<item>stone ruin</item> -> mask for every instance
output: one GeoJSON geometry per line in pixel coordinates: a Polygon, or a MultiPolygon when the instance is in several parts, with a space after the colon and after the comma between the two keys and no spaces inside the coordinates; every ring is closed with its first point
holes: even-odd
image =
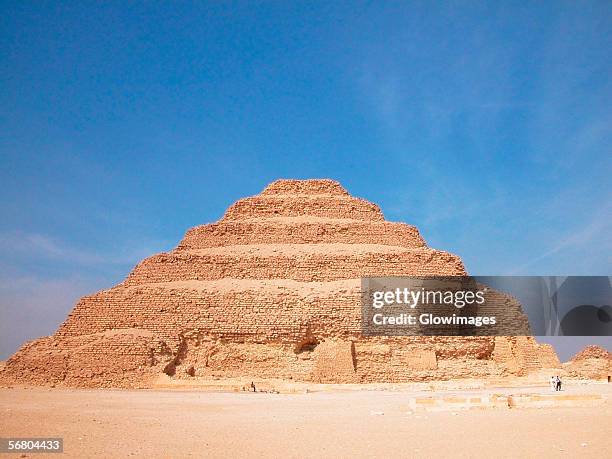
{"type": "Polygon", "coordinates": [[[600,379],[609,380],[612,376],[612,353],[601,347],[595,345],[587,346],[587,347],[573,357],[570,361],[563,364],[563,368],[569,376],[582,379],[600,379]]]}
{"type": "Polygon", "coordinates": [[[330,180],[277,180],[256,196],[241,199],[231,206],[220,221],[191,228],[175,249],[145,259],[117,286],[82,298],[54,335],[29,342],[7,361],[0,378],[4,384],[58,385],[80,387],[151,387],[164,373],[173,379],[251,377],[327,383],[399,382],[497,377],[524,374],[537,369],[559,367],[559,361],[552,347],[538,344],[530,335],[528,322],[515,299],[502,302],[497,314],[524,325],[524,336],[502,337],[448,337],[418,336],[370,337],[361,335],[360,277],[364,276],[461,275],[467,274],[460,257],[428,247],[415,226],[385,220],[379,206],[352,196],[337,182],[330,180]]]}

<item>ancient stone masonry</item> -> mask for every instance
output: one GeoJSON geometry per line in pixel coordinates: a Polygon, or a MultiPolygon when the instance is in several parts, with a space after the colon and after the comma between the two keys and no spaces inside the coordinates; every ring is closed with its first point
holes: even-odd
{"type": "Polygon", "coordinates": [[[577,354],[568,362],[563,365],[564,368],[570,376],[585,379],[603,379],[607,380],[612,377],[612,353],[598,346],[588,346],[577,354]]]}
{"type": "MultiPolygon", "coordinates": [[[[331,180],[278,180],[267,187],[261,194],[235,202],[218,222],[191,228],[175,250],[150,257],[138,264],[121,284],[81,299],[55,334],[26,344],[9,360],[0,375],[0,381],[92,387],[147,387],[163,372],[174,378],[252,376],[335,383],[397,382],[523,374],[534,369],[560,365],[552,348],[538,345],[532,337],[365,337],[361,335],[360,282],[361,276],[466,275],[462,260],[453,254],[429,248],[414,226],[385,221],[379,206],[351,196],[339,183],[331,180]]],[[[499,300],[496,313],[525,324],[525,334],[529,334],[528,323],[516,300],[499,300]]]]}

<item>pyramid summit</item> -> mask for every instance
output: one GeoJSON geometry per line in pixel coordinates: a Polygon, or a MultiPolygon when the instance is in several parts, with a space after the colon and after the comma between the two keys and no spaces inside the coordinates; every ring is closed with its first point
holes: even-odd
{"type": "MultiPolygon", "coordinates": [[[[532,337],[434,337],[430,336],[372,337],[361,335],[361,277],[372,276],[467,275],[460,257],[428,247],[415,226],[385,220],[379,206],[351,195],[335,180],[314,180],[275,180],[259,194],[239,200],[229,207],[220,221],[190,228],[175,249],[149,257],[138,264],[121,284],[81,299],[54,335],[28,342],[6,362],[0,381],[87,387],[149,387],[161,376],[177,379],[251,377],[337,383],[399,382],[525,374],[531,370],[560,366],[552,347],[537,344],[532,337]]],[[[516,300],[503,300],[498,313],[524,326],[525,335],[529,335],[529,324],[516,300]]]]}

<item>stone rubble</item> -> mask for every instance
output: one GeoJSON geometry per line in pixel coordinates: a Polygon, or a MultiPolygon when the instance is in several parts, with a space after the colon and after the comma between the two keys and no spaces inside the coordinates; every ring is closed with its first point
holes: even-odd
{"type": "Polygon", "coordinates": [[[577,354],[568,362],[563,365],[565,371],[572,377],[583,379],[601,379],[608,380],[612,374],[612,353],[601,347],[595,345],[587,346],[587,347],[577,354]]]}

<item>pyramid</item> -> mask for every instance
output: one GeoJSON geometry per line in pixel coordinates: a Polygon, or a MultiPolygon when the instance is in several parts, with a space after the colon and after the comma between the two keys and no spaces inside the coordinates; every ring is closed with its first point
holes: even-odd
{"type": "Polygon", "coordinates": [[[585,348],[574,356],[569,362],[564,363],[563,367],[570,376],[582,379],[606,379],[612,376],[612,353],[599,346],[592,345],[585,348]]]}
{"type": "Polygon", "coordinates": [[[398,382],[464,378],[481,378],[523,373],[559,364],[552,348],[537,344],[530,335],[528,321],[515,299],[504,300],[496,313],[520,326],[526,336],[504,337],[362,336],[360,279],[365,276],[467,275],[459,256],[429,248],[414,225],[386,221],[377,205],[350,195],[337,181],[325,180],[277,180],[265,188],[261,194],[236,201],[218,222],[190,228],[175,249],[149,257],[138,264],[121,284],[81,299],[54,335],[29,342],[8,360],[0,376],[0,382],[83,387],[150,387],[161,374],[175,379],[253,377],[332,383],[398,382]]]}

